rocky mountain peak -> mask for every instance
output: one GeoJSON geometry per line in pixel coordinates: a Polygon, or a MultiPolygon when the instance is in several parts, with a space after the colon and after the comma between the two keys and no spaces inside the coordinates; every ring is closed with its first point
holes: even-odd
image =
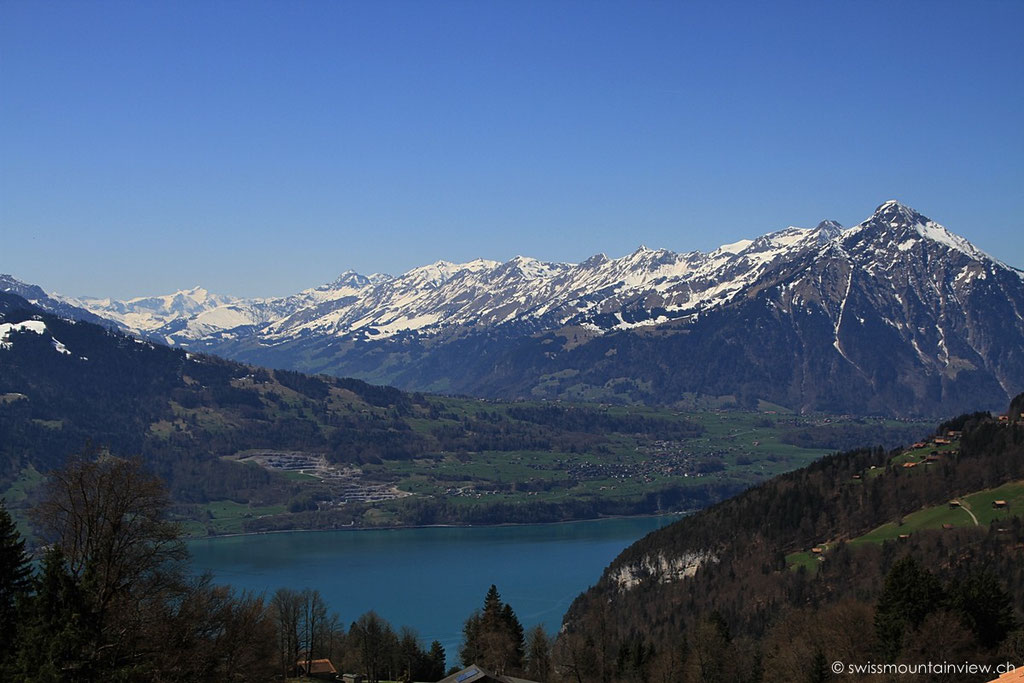
{"type": "Polygon", "coordinates": [[[885,202],[876,208],[868,222],[880,223],[892,227],[907,227],[930,222],[930,220],[913,209],[894,199],[885,202]]]}
{"type": "Polygon", "coordinates": [[[820,222],[814,229],[815,233],[817,234],[819,243],[825,242],[841,235],[844,230],[843,226],[837,221],[827,219],[820,222]]]}
{"type": "Polygon", "coordinates": [[[342,273],[332,282],[326,287],[332,289],[348,288],[359,289],[371,284],[370,278],[359,273],[353,270],[347,270],[342,273]]]}

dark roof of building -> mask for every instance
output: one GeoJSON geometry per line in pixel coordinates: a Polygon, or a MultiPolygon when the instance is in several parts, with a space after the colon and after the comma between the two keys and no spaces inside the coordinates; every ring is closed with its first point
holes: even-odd
{"type": "Polygon", "coordinates": [[[438,683],[537,683],[537,682],[525,679],[504,675],[499,675],[491,673],[481,667],[474,664],[443,679],[438,683]]]}

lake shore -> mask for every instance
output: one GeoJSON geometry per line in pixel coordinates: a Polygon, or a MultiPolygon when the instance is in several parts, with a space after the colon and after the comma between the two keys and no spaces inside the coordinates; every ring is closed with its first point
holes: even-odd
{"type": "Polygon", "coordinates": [[[580,519],[563,520],[547,522],[511,522],[491,524],[439,524],[417,525],[375,526],[358,525],[342,526],[330,528],[295,528],[207,535],[187,535],[182,538],[187,542],[256,536],[265,536],[283,534],[323,532],[370,531],[399,531],[417,529],[470,529],[545,526],[555,526],[582,523],[589,523],[614,520],[649,519],[668,517],[682,517],[692,514],[698,510],[677,512],[669,512],[654,514],[624,515],[612,515],[580,519]]]}

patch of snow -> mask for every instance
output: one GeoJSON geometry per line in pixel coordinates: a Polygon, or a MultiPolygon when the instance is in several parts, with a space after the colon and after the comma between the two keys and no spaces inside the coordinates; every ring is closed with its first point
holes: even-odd
{"type": "Polygon", "coordinates": [[[923,237],[965,254],[976,260],[993,260],[983,252],[965,239],[948,231],[945,227],[932,221],[923,224],[919,223],[915,226],[918,233],[923,237]]]}
{"type": "Polygon", "coordinates": [[[723,253],[738,254],[753,244],[753,240],[743,239],[736,242],[720,246],[714,253],[723,253]]]}
{"type": "Polygon", "coordinates": [[[12,348],[12,342],[8,339],[12,332],[26,331],[38,334],[44,334],[47,330],[44,322],[36,320],[27,320],[20,323],[0,323],[0,348],[7,349],[12,348]]]}

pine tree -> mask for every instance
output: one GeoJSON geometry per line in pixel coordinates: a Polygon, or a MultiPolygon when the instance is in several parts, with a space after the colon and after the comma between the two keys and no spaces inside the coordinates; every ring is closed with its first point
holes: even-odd
{"type": "Polygon", "coordinates": [[[1003,641],[1015,625],[1012,598],[1003,588],[1000,581],[991,571],[986,569],[972,573],[962,582],[951,587],[954,594],[953,602],[955,606],[963,615],[965,625],[971,629],[981,645],[986,648],[993,648],[1003,641]]]}
{"type": "Polygon", "coordinates": [[[25,596],[30,585],[31,574],[29,560],[25,550],[25,542],[18,531],[2,500],[0,500],[0,673],[8,661],[17,636],[18,618],[16,610],[17,602],[25,596]]]}
{"type": "Polygon", "coordinates": [[[427,656],[429,662],[430,670],[427,678],[435,681],[445,677],[446,653],[440,641],[434,640],[431,644],[429,652],[427,656]]]}
{"type": "Polygon", "coordinates": [[[39,683],[90,680],[91,676],[87,652],[91,619],[86,597],[67,568],[63,554],[58,547],[52,546],[44,558],[41,571],[35,582],[35,594],[25,602],[21,615],[24,621],[18,635],[16,668],[25,676],[39,683]]]}
{"type": "Polygon", "coordinates": [[[927,615],[945,602],[945,594],[940,583],[933,574],[925,569],[912,557],[908,556],[895,563],[885,578],[884,588],[877,605],[875,618],[876,642],[879,653],[888,662],[894,661],[902,648],[905,632],[910,629],[917,628],[927,615]]]}
{"type": "Polygon", "coordinates": [[[551,642],[542,625],[538,625],[530,630],[528,640],[527,666],[526,672],[529,677],[543,683],[548,680],[551,672],[551,642]]]}
{"type": "Polygon", "coordinates": [[[466,621],[464,627],[464,641],[460,651],[462,662],[467,665],[476,663],[499,674],[522,670],[524,654],[524,635],[522,626],[511,607],[502,601],[495,585],[491,585],[485,598],[483,611],[477,610],[466,621]]]}

